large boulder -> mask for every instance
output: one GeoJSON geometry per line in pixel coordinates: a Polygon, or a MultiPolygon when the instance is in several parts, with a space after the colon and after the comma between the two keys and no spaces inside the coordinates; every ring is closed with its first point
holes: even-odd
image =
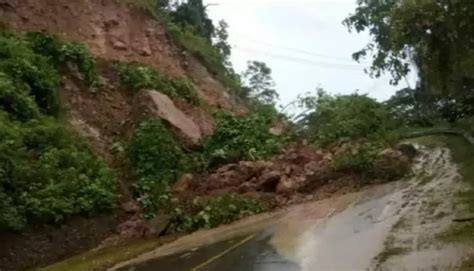
{"type": "Polygon", "coordinates": [[[172,100],[166,95],[154,90],[147,90],[141,92],[137,97],[135,103],[135,109],[139,111],[141,116],[146,115],[155,117],[161,119],[171,126],[171,130],[186,141],[192,144],[198,144],[202,138],[202,134],[200,128],[195,124],[191,118],[184,114],[181,110],[177,108],[172,100]]]}

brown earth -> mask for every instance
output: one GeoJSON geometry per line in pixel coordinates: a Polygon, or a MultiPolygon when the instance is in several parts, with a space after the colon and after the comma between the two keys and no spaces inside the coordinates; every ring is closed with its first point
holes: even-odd
{"type": "Polygon", "coordinates": [[[365,178],[356,174],[341,173],[334,170],[332,166],[332,153],[310,145],[299,144],[290,147],[269,161],[243,161],[225,165],[209,173],[198,175],[187,174],[178,180],[173,189],[176,197],[186,197],[200,195],[210,195],[226,193],[239,193],[244,195],[266,199],[271,198],[277,206],[284,206],[311,200],[317,200],[358,190],[361,186],[371,184],[365,178]]]}
{"type": "Polygon", "coordinates": [[[186,77],[191,79],[197,87],[199,93],[204,102],[212,106],[219,107],[231,112],[238,113],[245,112],[245,108],[236,104],[223,85],[213,77],[203,65],[195,58],[185,53],[172,43],[163,26],[149,14],[146,10],[124,4],[128,1],[114,0],[83,0],[79,1],[61,0],[0,0],[0,15],[1,21],[16,29],[28,31],[44,31],[62,35],[68,39],[79,41],[87,44],[95,56],[107,60],[136,61],[154,66],[163,73],[178,78],[186,77]]]}

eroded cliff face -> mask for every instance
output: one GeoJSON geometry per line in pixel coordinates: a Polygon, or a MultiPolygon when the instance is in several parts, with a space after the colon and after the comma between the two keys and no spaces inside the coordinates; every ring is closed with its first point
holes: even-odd
{"type": "Polygon", "coordinates": [[[193,57],[173,45],[162,25],[145,10],[131,6],[120,0],[0,0],[0,19],[14,29],[32,31],[44,31],[62,35],[69,39],[79,41],[87,44],[94,55],[101,59],[108,60],[136,61],[154,66],[162,72],[173,77],[188,77],[194,82],[203,101],[209,105],[216,106],[235,113],[239,113],[246,110],[233,102],[225,87],[212,76],[203,65],[193,57]]]}

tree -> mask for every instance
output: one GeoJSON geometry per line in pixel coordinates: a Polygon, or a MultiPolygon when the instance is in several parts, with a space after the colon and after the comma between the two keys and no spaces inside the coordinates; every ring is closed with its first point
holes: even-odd
{"type": "Polygon", "coordinates": [[[202,0],[188,0],[188,1],[177,6],[176,11],[173,13],[174,21],[181,24],[186,24],[194,27],[197,33],[205,38],[210,41],[214,33],[215,28],[211,19],[209,19],[206,9],[206,6],[204,5],[202,0]]]}
{"type": "Polygon", "coordinates": [[[229,58],[231,54],[231,47],[228,43],[228,39],[229,35],[227,30],[229,26],[226,21],[222,20],[218,22],[220,23],[216,29],[215,34],[215,41],[214,46],[217,50],[221,56],[224,61],[225,62],[229,62],[229,58]]]}
{"type": "Polygon", "coordinates": [[[467,87],[466,82],[474,79],[474,39],[472,35],[474,28],[474,1],[430,0],[387,0],[383,1],[367,0],[359,0],[355,13],[350,16],[343,22],[350,30],[354,29],[359,32],[368,30],[374,41],[352,56],[357,60],[372,55],[372,66],[369,71],[372,76],[379,77],[385,72],[390,72],[393,79],[391,84],[397,84],[410,70],[410,64],[417,67],[422,84],[431,92],[445,95],[449,93],[458,93],[462,90],[472,91],[472,86],[467,87]]]}
{"type": "Polygon", "coordinates": [[[272,70],[264,62],[254,61],[249,61],[247,69],[242,75],[244,87],[244,92],[247,97],[256,99],[258,101],[264,104],[274,104],[279,97],[279,96],[275,89],[274,90],[275,84],[271,76],[272,70]]]}

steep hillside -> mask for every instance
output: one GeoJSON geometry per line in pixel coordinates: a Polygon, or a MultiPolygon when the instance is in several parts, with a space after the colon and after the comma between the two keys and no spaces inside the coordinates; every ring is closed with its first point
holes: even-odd
{"type": "Polygon", "coordinates": [[[1,0],[0,5],[0,14],[2,21],[19,30],[42,31],[63,35],[69,39],[86,43],[96,57],[109,61],[113,60],[136,61],[154,66],[160,71],[174,77],[189,77],[196,85],[200,95],[207,104],[220,107],[235,112],[240,112],[244,109],[235,104],[224,86],[212,76],[202,64],[194,57],[173,45],[168,34],[160,23],[146,10],[126,3],[133,3],[133,1],[115,0],[70,1],[66,0],[54,1],[43,0],[39,1],[29,0],[24,1],[8,0],[1,0]]]}
{"type": "MultiPolygon", "coordinates": [[[[123,210],[96,216],[92,219],[74,217],[56,225],[31,225],[20,233],[7,231],[0,234],[3,245],[0,251],[0,269],[5,270],[18,270],[46,264],[94,247],[110,236],[117,234],[126,238],[142,237],[149,228],[134,200],[131,189],[134,179],[126,162],[127,158],[120,150],[125,148],[134,126],[147,116],[163,117],[167,125],[180,138],[193,145],[203,137],[212,133],[215,121],[210,113],[213,108],[239,114],[246,111],[245,107],[235,103],[224,86],[195,58],[173,45],[164,29],[148,11],[127,5],[119,1],[45,1],[0,1],[0,16],[7,27],[19,33],[25,31],[41,31],[52,35],[57,34],[64,40],[81,42],[86,44],[96,59],[99,78],[98,84],[89,85],[84,82],[83,77],[72,69],[72,73],[63,71],[59,91],[62,118],[93,146],[94,151],[104,157],[115,172],[120,184],[119,201],[123,210]],[[173,98],[174,102],[155,93],[134,94],[129,85],[124,84],[118,68],[121,64],[117,61],[128,63],[136,61],[156,68],[160,78],[164,76],[174,83],[184,79],[192,81],[200,101],[197,105],[184,98],[173,98]],[[158,109],[158,104],[166,107],[158,109]]],[[[125,68],[124,73],[131,71],[125,68]]]]}

